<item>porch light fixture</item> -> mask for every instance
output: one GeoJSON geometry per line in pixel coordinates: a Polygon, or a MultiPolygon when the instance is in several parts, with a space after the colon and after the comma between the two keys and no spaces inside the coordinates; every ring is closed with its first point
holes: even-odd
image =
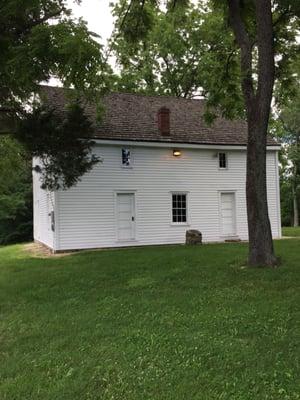
{"type": "Polygon", "coordinates": [[[181,156],[181,152],[180,149],[173,149],[173,156],[176,157],[180,157],[181,156]]]}

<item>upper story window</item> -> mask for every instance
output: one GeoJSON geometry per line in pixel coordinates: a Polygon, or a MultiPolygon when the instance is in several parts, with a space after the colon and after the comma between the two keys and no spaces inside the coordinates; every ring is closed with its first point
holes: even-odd
{"type": "Polygon", "coordinates": [[[173,193],[172,196],[172,223],[187,223],[187,194],[185,193],[173,193]]]}
{"type": "Polygon", "coordinates": [[[127,149],[123,148],[122,151],[122,166],[125,167],[131,167],[132,163],[131,153],[130,149],[127,149]]]}
{"type": "Polygon", "coordinates": [[[227,169],[227,153],[221,152],[218,154],[219,164],[219,168],[222,169],[227,169]]]}

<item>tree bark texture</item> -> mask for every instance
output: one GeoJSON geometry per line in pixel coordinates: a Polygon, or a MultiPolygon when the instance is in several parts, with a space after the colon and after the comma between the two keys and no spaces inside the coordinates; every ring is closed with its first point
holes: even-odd
{"type": "Polygon", "coordinates": [[[275,266],[277,262],[274,252],[271,228],[268,211],[266,175],[266,156],[267,134],[272,97],[275,71],[274,58],[273,31],[271,5],[271,0],[255,0],[256,37],[254,41],[249,35],[242,17],[242,2],[238,0],[228,0],[230,21],[236,40],[241,51],[241,57],[242,89],[245,102],[248,127],[247,166],[246,189],[249,242],[249,251],[248,262],[249,266],[275,266]],[[253,81],[252,51],[256,44],[258,56],[257,77],[257,83],[253,81]]]}

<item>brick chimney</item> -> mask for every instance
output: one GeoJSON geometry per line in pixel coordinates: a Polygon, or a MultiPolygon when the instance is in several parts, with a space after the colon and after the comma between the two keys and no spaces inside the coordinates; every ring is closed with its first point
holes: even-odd
{"type": "Polygon", "coordinates": [[[158,112],[158,128],[162,136],[169,136],[170,134],[170,112],[168,108],[164,107],[162,107],[158,112]]]}

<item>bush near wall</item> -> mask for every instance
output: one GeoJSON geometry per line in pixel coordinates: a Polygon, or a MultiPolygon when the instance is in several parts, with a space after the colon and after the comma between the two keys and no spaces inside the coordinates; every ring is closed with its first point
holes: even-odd
{"type": "Polygon", "coordinates": [[[32,222],[32,185],[31,158],[17,141],[9,135],[0,136],[0,244],[16,243],[16,242],[32,240],[32,233],[33,229],[32,222]]]}

